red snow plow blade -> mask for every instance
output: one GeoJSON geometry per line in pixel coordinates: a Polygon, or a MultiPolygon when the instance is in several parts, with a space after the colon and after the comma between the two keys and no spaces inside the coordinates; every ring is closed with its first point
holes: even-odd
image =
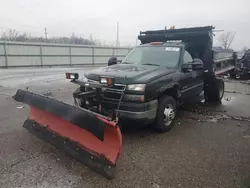
{"type": "Polygon", "coordinates": [[[93,170],[101,174],[111,180],[115,175],[115,168],[122,146],[122,138],[120,130],[116,123],[112,121],[108,118],[96,113],[83,109],[78,108],[50,98],[19,89],[14,97],[14,100],[30,105],[30,113],[28,119],[25,121],[23,126],[35,135],[52,144],[73,157],[93,170]]]}

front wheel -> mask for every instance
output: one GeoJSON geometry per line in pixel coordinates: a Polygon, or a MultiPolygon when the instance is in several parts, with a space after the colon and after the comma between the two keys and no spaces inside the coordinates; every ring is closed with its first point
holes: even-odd
{"type": "Polygon", "coordinates": [[[170,96],[165,95],[165,96],[160,97],[158,101],[158,107],[157,111],[156,120],[154,127],[156,131],[161,132],[167,132],[172,128],[174,119],[175,119],[176,109],[176,102],[174,98],[170,96]]]}

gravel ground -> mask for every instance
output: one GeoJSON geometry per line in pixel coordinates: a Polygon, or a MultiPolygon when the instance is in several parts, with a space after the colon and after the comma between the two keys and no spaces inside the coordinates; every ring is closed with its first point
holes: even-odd
{"type": "MultiPolygon", "coordinates": [[[[0,188],[57,188],[80,187],[84,188],[101,187],[141,187],[145,188],[176,187],[190,188],[197,187],[216,187],[220,188],[229,187],[250,187],[250,96],[243,93],[227,93],[221,105],[216,106],[195,101],[182,107],[179,112],[174,128],[169,133],[159,134],[147,128],[133,128],[125,131],[123,135],[123,150],[117,165],[117,177],[110,181],[95,173],[49,144],[30,134],[22,125],[28,114],[28,107],[14,101],[11,97],[17,88],[25,88],[52,96],[58,99],[71,103],[72,92],[76,86],[63,79],[65,70],[57,71],[42,71],[34,70],[20,73],[20,71],[4,72],[5,77],[0,82],[0,182],[0,188]],[[15,80],[15,74],[19,75],[15,80]],[[25,83],[21,81],[26,79],[25,83]]],[[[242,91],[250,85],[236,82],[237,88],[243,88],[242,91]]],[[[136,127],[136,124],[130,124],[129,127],[136,127]]],[[[70,71],[86,71],[74,69],[70,71]]]]}

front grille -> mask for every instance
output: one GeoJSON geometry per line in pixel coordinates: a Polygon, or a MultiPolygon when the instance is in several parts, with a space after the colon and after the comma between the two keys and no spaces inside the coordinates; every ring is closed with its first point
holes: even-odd
{"type": "Polygon", "coordinates": [[[103,98],[111,100],[119,101],[121,98],[125,90],[125,86],[123,85],[115,85],[111,86],[102,90],[103,98]]]}
{"type": "Polygon", "coordinates": [[[116,93],[108,91],[104,91],[106,92],[103,92],[103,97],[108,99],[115,100],[120,100],[122,94],[120,93],[116,93]]]}
{"type": "MultiPolygon", "coordinates": [[[[101,89],[101,96],[102,98],[107,100],[111,100],[118,103],[120,101],[121,97],[125,91],[126,87],[125,85],[121,84],[114,84],[116,85],[107,86],[103,85],[103,87],[101,89]]],[[[88,80],[88,82],[96,83],[100,84],[99,81],[93,80],[88,80]]]]}

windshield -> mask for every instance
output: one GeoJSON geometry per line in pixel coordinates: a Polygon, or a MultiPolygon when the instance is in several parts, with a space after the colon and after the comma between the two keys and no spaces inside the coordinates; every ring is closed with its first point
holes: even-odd
{"type": "Polygon", "coordinates": [[[141,64],[139,65],[145,64],[161,66],[172,68],[176,67],[178,65],[180,54],[180,48],[178,47],[155,46],[141,46],[135,48],[126,56],[122,62],[122,63],[141,64]]]}

